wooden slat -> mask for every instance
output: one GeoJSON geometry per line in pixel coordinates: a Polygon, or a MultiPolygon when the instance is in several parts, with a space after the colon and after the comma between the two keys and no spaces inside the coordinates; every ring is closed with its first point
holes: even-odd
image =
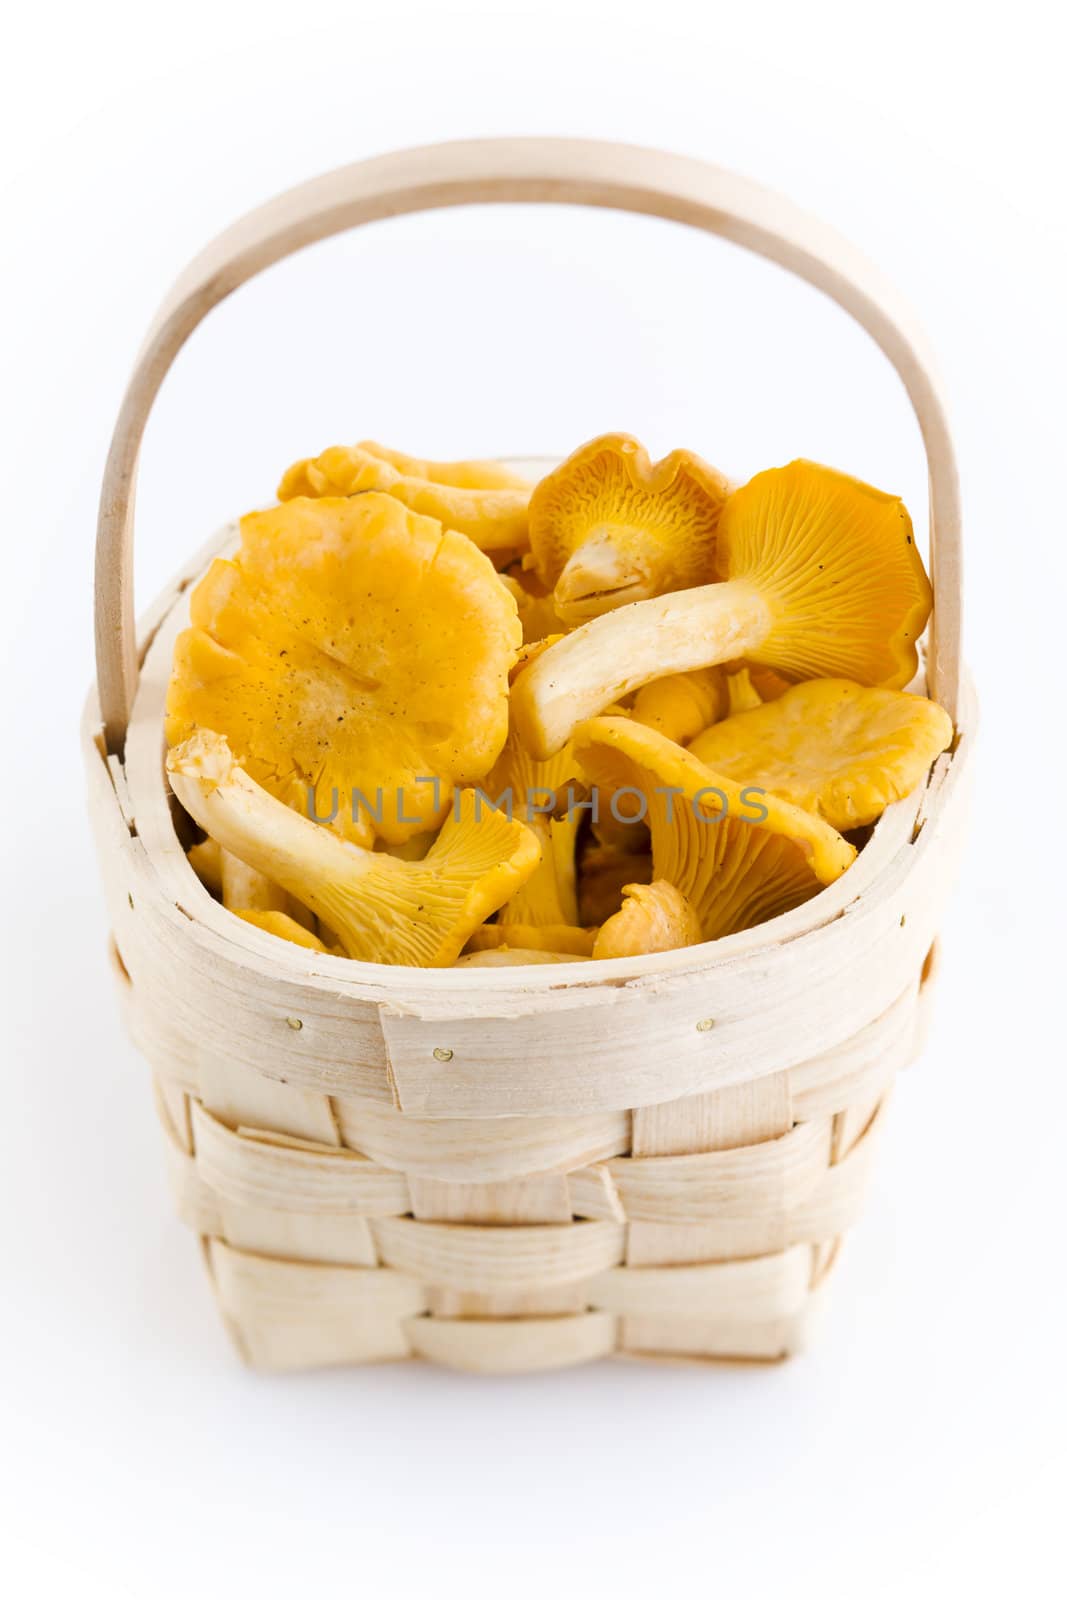
{"type": "Polygon", "coordinates": [[[493,1228],[420,1222],[412,1219],[381,1219],[371,1224],[381,1260],[425,1284],[479,1292],[502,1290],[533,1291],[587,1278],[622,1259],[624,1229],[618,1224],[591,1221],[559,1226],[546,1225],[493,1228]]]}
{"type": "Polygon", "coordinates": [[[408,1319],[425,1310],[425,1291],[405,1275],[380,1268],[338,1267],[264,1259],[213,1241],[209,1248],[209,1260],[224,1316],[234,1329],[246,1358],[254,1365],[270,1370],[398,1359],[410,1356],[411,1348],[405,1329],[408,1319]]]}
{"type": "Polygon", "coordinates": [[[558,1369],[611,1355],[616,1345],[616,1320],[605,1313],[587,1313],[575,1316],[523,1318],[499,1321],[483,1320],[461,1323],[430,1318],[411,1319],[404,1328],[416,1353],[441,1364],[473,1373],[511,1373],[558,1369]]]}

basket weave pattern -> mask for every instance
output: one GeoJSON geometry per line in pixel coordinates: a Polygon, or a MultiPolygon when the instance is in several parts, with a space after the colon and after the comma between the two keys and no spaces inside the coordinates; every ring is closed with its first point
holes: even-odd
{"type": "MultiPolygon", "coordinates": [[[[223,1058],[200,1052],[196,1077],[156,1075],[157,1101],[179,1214],[202,1238],[224,1315],[247,1359],[266,1369],[415,1356],[488,1371],[557,1366],[618,1352],[769,1359],[786,1354],[800,1343],[812,1299],[859,1209],[893,1076],[913,1056],[928,993],[918,984],[858,1037],[836,1051],[766,1078],[664,1105],[586,1116],[526,1119],[515,1128],[493,1119],[408,1119],[388,1102],[332,1097],[272,1082],[223,1058]]],[[[158,1057],[125,969],[116,961],[130,1028],[145,1052],[158,1057]]]]}
{"type": "Polygon", "coordinates": [[[89,702],[84,741],[93,822],[114,939],[114,964],[129,1034],[151,1064],[179,1213],[200,1237],[225,1319],[246,1359],[266,1369],[419,1357],[483,1372],[565,1366],[612,1353],[691,1358],[777,1359],[799,1345],[842,1237],[856,1218],[895,1074],[916,1055],[925,1027],[937,929],[960,849],[975,712],[959,653],[959,499],[951,442],[929,363],[889,292],[837,237],[731,174],[658,153],[577,141],[508,140],[400,153],[340,171],[281,198],[224,234],[184,276],[152,328],[116,426],[101,503],[97,576],[98,695],[89,702]],[[763,927],[681,952],[576,966],[433,972],[371,967],[305,951],[239,921],[212,899],[189,868],[164,774],[163,708],[174,637],[185,621],[188,585],[233,533],[224,529],[160,598],[134,641],[131,556],[134,483],[141,436],[162,376],[196,323],[227,293],[270,262],[340,229],[424,207],[496,200],[563,201],[649,212],[730,237],[806,277],[852,312],[896,364],[919,420],[929,464],[935,616],[928,665],[932,693],[954,717],[958,738],[914,796],[889,808],[851,869],[807,904],[763,927]]]}

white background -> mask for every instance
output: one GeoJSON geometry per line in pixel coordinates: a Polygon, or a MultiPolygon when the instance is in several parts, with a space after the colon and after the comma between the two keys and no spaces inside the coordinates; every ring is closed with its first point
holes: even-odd
{"type": "MultiPolygon", "coordinates": [[[[1064,1592],[1057,1536],[1064,1485],[1063,1304],[1063,773],[1065,237],[1061,53],[1047,5],[843,4],[529,4],[53,3],[8,16],[0,107],[3,373],[3,867],[3,1399],[0,1567],[12,1596],[213,1597],[339,1591],[451,1595],[699,1592],[830,1597],[1064,1592]],[[935,337],[953,405],[966,499],[968,646],[985,711],[980,781],[965,877],[948,919],[937,1023],[925,1058],[903,1080],[866,1215],[838,1270],[821,1343],[792,1365],[768,1370],[665,1369],[619,1364],[518,1381],[476,1381],[414,1366],[265,1380],[239,1370],[216,1322],[193,1242],[171,1217],[146,1070],[119,1033],[104,956],[105,929],[83,808],[75,719],[91,673],[90,552],[101,463],[127,371],[155,303],[185,260],[237,214],[305,175],[397,145],[496,132],[585,134],[662,145],[737,166],[837,224],[899,281],[935,337]]],[[[902,491],[922,520],[922,455],[899,387],[869,342],[812,292],[719,243],[637,218],[513,209],[400,220],[321,247],[274,270],[215,313],[183,354],[157,408],[144,453],[137,565],[142,601],[215,525],[269,495],[291,457],[367,433],[421,454],[564,452],[596,431],[624,427],[659,451],[685,443],[737,477],[803,453],[902,491]]]]}

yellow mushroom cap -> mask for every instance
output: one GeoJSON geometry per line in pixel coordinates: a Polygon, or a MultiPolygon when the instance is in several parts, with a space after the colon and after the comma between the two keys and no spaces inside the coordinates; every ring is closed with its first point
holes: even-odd
{"type": "Polygon", "coordinates": [[[283,502],[298,497],[357,496],[369,491],[390,495],[416,513],[436,519],[446,527],[465,534],[484,551],[524,551],[528,545],[528,505],[531,485],[474,487],[454,481],[472,475],[473,463],[426,463],[407,457],[410,466],[434,468],[436,479],[396,468],[392,461],[370,453],[366,447],[333,446],[315,458],[297,462],[286,471],[278,487],[278,497],[283,502]]]}
{"type": "Polygon", "coordinates": [[[317,915],[350,957],[374,962],[428,967],[450,965],[472,932],[508,900],[537,864],[539,849],[531,830],[495,811],[479,812],[473,790],[461,791],[430,851],[422,861],[410,862],[353,845],[273,798],[238,766],[225,738],[203,729],[168,754],[167,770],[174,793],[190,815],[226,849],[269,877],[317,915]]]}
{"type": "Polygon", "coordinates": [[[622,433],[602,435],[578,449],[534,488],[529,507],[530,562],[545,585],[554,586],[555,609],[569,621],[580,621],[629,602],[708,581],[712,574],[716,529],[729,486],[725,478],[689,450],[676,450],[654,465],[638,440],[622,433]]]}
{"type": "Polygon", "coordinates": [[[240,909],[233,913],[242,920],[265,931],[309,950],[328,953],[328,947],[313,933],[284,912],[277,910],[240,909]]]}
{"type": "Polygon", "coordinates": [[[689,748],[698,759],[734,780],[756,784],[819,816],[838,829],[847,830],[874,822],[888,805],[913,791],[937,755],[949,746],[953,735],[952,720],[940,706],[924,697],[893,690],[863,687],[844,679],[815,679],[791,687],[777,700],[728,718],[700,734],[689,748]]]}
{"type": "Polygon", "coordinates": [[[759,473],[730,496],[719,522],[716,561],[722,578],[743,581],[758,591],[769,611],[769,627],[759,645],[758,661],[793,678],[837,676],[900,689],[916,674],[918,642],[931,611],[932,594],[903,501],[835,470],[800,459],[784,467],[759,473]]]}
{"type": "Polygon", "coordinates": [[[622,908],[601,925],[592,948],[594,959],[607,959],[659,952],[685,947],[701,942],[703,935],[701,923],[692,905],[674,885],[664,880],[656,880],[649,884],[630,884],[624,887],[622,908]]]}
{"type": "Polygon", "coordinates": [[[455,785],[478,781],[489,769],[504,743],[508,720],[507,673],[522,640],[515,605],[485,557],[465,538],[409,511],[389,496],[370,493],[351,499],[297,500],[241,520],[241,548],[233,560],[216,560],[192,593],[191,627],[177,638],[167,702],[166,739],[174,746],[202,727],[224,734],[251,777],[294,809],[323,818],[336,809],[335,828],[356,842],[369,843],[367,818],[381,837],[396,843],[437,823],[455,785]],[[358,791],[367,801],[353,821],[353,797],[358,791]]]}
{"type": "Polygon", "coordinates": [[[586,776],[596,788],[614,792],[633,787],[645,797],[652,842],[653,880],[665,880],[681,892],[696,913],[705,939],[713,939],[761,923],[800,904],[847,869],[857,854],[852,846],[822,820],[784,801],[714,772],[696,757],[653,730],[625,718],[593,718],[576,729],[573,744],[586,776]]]}

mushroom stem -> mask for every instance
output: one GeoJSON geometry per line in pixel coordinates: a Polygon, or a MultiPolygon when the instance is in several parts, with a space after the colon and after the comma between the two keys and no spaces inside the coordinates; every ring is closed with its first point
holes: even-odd
{"type": "Polygon", "coordinates": [[[567,561],[555,586],[554,597],[556,613],[568,623],[579,623],[625,604],[650,597],[653,592],[646,574],[635,562],[630,552],[620,547],[615,530],[609,526],[599,529],[584,540],[567,561]]]}
{"type": "Polygon", "coordinates": [[[425,966],[446,965],[455,959],[472,931],[507,900],[534,870],[540,852],[530,830],[494,811],[481,811],[474,791],[464,791],[424,862],[404,862],[348,843],[273,798],[238,767],[225,739],[204,729],[169,754],[167,765],[172,788],[185,809],[226,849],[272,879],[313,910],[337,936],[347,954],[358,959],[425,966]]]}
{"type": "Polygon", "coordinates": [[[773,615],[765,598],[755,586],[744,580],[733,580],[655,597],[593,619],[549,648],[520,675],[513,687],[511,705],[513,723],[530,749],[542,760],[562,747],[579,724],[652,679],[718,664],[753,652],[771,629],[773,615]]]}

